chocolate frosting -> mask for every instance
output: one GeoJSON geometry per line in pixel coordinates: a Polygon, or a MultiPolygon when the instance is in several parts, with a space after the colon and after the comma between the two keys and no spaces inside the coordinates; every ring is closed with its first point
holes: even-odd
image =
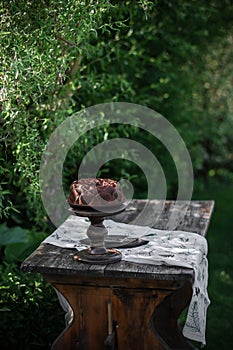
{"type": "Polygon", "coordinates": [[[99,178],[86,178],[84,179],[80,179],[73,182],[70,187],[70,191],[68,197],[68,203],[72,205],[85,206],[101,206],[108,205],[109,202],[114,202],[114,204],[118,204],[123,203],[125,199],[121,189],[120,184],[116,180],[99,178]]]}

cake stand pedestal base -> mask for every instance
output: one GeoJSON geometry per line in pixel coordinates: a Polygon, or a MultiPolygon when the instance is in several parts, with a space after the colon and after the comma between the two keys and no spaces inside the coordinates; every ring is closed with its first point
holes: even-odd
{"type": "Polygon", "coordinates": [[[74,259],[78,261],[83,262],[95,264],[103,264],[114,263],[120,261],[122,257],[122,255],[118,250],[114,249],[107,249],[107,252],[104,254],[92,254],[90,249],[86,249],[79,252],[74,256],[74,259]]]}
{"type": "Polygon", "coordinates": [[[90,221],[90,225],[88,228],[86,233],[89,239],[90,247],[79,252],[73,257],[77,261],[94,264],[105,264],[114,263],[120,261],[122,257],[122,255],[118,250],[110,248],[111,249],[107,249],[105,245],[105,240],[108,235],[108,230],[104,223],[104,218],[121,212],[125,210],[126,205],[122,204],[116,207],[115,207],[109,212],[107,212],[108,207],[103,211],[92,210],[89,208],[83,209],[75,207],[70,209],[73,215],[84,217],[88,217],[90,221]]]}

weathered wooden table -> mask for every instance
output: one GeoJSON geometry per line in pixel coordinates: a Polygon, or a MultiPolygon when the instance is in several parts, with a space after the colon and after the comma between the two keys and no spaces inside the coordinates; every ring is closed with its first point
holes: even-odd
{"type": "MultiPolygon", "coordinates": [[[[192,294],[192,285],[194,274],[192,269],[166,266],[157,266],[121,261],[117,263],[106,265],[93,265],[77,262],[72,258],[76,251],[72,249],[66,249],[48,244],[41,244],[35,252],[24,261],[21,268],[27,272],[39,272],[53,286],[65,296],[73,310],[74,316],[72,322],[54,342],[52,349],[75,350],[103,350],[105,341],[108,335],[108,305],[112,304],[112,314],[117,334],[117,347],[112,349],[127,350],[143,350],[192,349],[191,345],[183,336],[179,328],[177,321],[182,311],[189,305],[192,294]]],[[[162,214],[154,227],[158,229],[168,229],[174,219],[179,221],[176,229],[197,233],[204,236],[206,233],[214,205],[213,201],[191,201],[183,219],[179,219],[185,203],[180,201],[175,214],[173,208],[174,201],[167,201],[162,214]]],[[[134,200],[125,212],[113,218],[114,220],[129,223],[140,212],[148,201],[144,200],[134,200]]],[[[161,202],[156,201],[149,201],[149,214],[145,224],[150,225],[153,217],[157,215],[161,202]]]]}

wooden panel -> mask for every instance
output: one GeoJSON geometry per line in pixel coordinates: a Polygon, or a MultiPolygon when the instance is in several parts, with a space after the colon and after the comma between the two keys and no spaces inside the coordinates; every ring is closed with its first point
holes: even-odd
{"type": "Polygon", "coordinates": [[[189,303],[191,296],[191,285],[184,284],[173,288],[160,289],[154,281],[154,288],[135,288],[133,281],[128,283],[127,288],[121,287],[108,287],[71,285],[57,284],[53,284],[68,300],[74,312],[74,318],[72,324],[58,338],[54,343],[52,349],[57,350],[79,349],[84,350],[103,350],[105,341],[108,335],[107,312],[108,301],[112,301],[112,315],[113,319],[117,324],[117,341],[119,350],[131,349],[138,350],[148,350],[155,349],[159,350],[174,349],[191,349],[179,330],[177,324],[177,320],[181,312],[189,303]]]}
{"type": "Polygon", "coordinates": [[[179,280],[192,279],[194,275],[193,269],[161,265],[159,266],[149,265],[123,261],[117,263],[106,265],[92,265],[74,261],[73,256],[77,252],[74,250],[62,248],[47,244],[45,245],[41,245],[31,256],[26,259],[22,265],[22,270],[29,272],[38,272],[44,274],[59,274],[62,279],[62,275],[76,276],[87,276],[98,277],[102,276],[118,278],[142,278],[146,279],[173,280],[179,280]]]}
{"type": "Polygon", "coordinates": [[[145,279],[125,278],[103,277],[87,277],[67,275],[45,274],[44,279],[53,284],[59,284],[89,287],[117,288],[121,287],[126,288],[130,287],[135,288],[154,289],[154,288],[166,290],[175,290],[180,288],[184,283],[184,281],[176,280],[167,280],[145,279]]]}
{"type": "Polygon", "coordinates": [[[146,208],[148,216],[143,218],[143,222],[141,221],[135,222],[135,224],[153,227],[157,229],[165,230],[174,229],[174,224],[176,224],[176,230],[180,230],[197,233],[205,237],[207,231],[210,219],[213,211],[214,205],[214,201],[193,201],[189,202],[183,201],[165,201],[163,209],[161,213],[161,201],[157,200],[133,200],[124,212],[110,218],[116,221],[133,224],[138,215],[146,208]],[[186,212],[184,216],[183,215],[184,209],[186,212]]]}
{"type": "Polygon", "coordinates": [[[151,320],[156,308],[166,296],[170,294],[170,291],[164,291],[140,289],[113,289],[113,317],[117,320],[119,327],[117,331],[118,337],[118,345],[119,349],[132,349],[136,350],[143,349],[164,349],[159,338],[153,330],[151,320]]]}

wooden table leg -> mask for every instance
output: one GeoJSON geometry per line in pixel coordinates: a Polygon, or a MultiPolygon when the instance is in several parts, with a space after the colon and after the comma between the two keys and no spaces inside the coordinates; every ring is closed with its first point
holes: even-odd
{"type": "Polygon", "coordinates": [[[183,335],[178,325],[178,319],[181,313],[189,304],[191,300],[192,294],[192,283],[186,282],[182,287],[176,290],[165,298],[156,308],[152,320],[153,320],[154,330],[167,347],[168,349],[179,350],[183,349],[186,350],[195,348],[192,345],[183,335]]]}
{"type": "Polygon", "coordinates": [[[185,284],[182,288],[170,290],[135,288],[95,287],[79,286],[67,284],[53,284],[55,288],[63,294],[70,304],[74,313],[74,318],[72,322],[55,341],[52,348],[54,350],[103,350],[105,341],[108,333],[107,314],[107,306],[110,299],[112,303],[113,320],[118,324],[117,332],[118,350],[132,349],[137,350],[151,350],[192,349],[181,333],[177,324],[177,320],[181,312],[188,304],[191,298],[192,288],[190,284],[185,284]]]}
{"type": "Polygon", "coordinates": [[[83,287],[71,285],[63,285],[55,284],[54,287],[62,293],[69,303],[73,310],[74,316],[72,321],[70,324],[54,342],[52,348],[54,350],[104,350],[104,343],[107,336],[108,327],[107,320],[107,306],[108,302],[111,298],[111,291],[109,288],[89,287],[83,287]]]}

